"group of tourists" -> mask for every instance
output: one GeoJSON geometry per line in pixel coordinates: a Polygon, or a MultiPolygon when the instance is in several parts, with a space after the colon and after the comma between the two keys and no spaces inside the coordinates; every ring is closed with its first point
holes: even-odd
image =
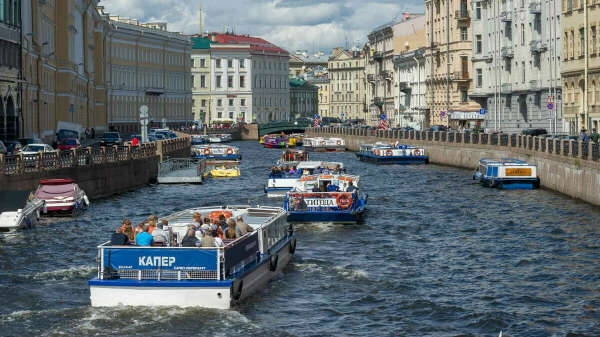
{"type": "Polygon", "coordinates": [[[169,228],[168,221],[163,219],[159,223],[158,217],[154,215],[150,215],[146,220],[134,226],[130,219],[124,219],[121,226],[114,232],[111,238],[111,245],[120,245],[155,246],[164,246],[171,242],[173,235],[169,228]]]}

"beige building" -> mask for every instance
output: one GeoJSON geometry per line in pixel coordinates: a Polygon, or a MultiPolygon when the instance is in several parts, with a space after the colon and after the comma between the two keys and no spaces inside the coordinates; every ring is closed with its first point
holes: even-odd
{"type": "Polygon", "coordinates": [[[367,112],[365,104],[366,87],[365,74],[365,60],[364,53],[358,50],[345,50],[341,48],[335,48],[328,64],[330,91],[330,97],[329,116],[344,119],[362,119],[367,120],[367,112]]]}
{"type": "Polygon", "coordinates": [[[100,132],[107,126],[105,105],[104,62],[104,35],[108,26],[96,10],[97,0],[88,1],[80,0],[63,1],[50,0],[46,1],[22,1],[23,35],[22,45],[23,79],[22,108],[22,135],[28,137],[39,137],[49,142],[54,140],[56,130],[59,124],[67,124],[82,131],[85,127],[94,128],[100,132]]]}
{"type": "MultiPolygon", "coordinates": [[[[474,102],[469,102],[469,95],[472,83],[471,57],[472,53],[470,7],[471,9],[471,0],[462,0],[454,2],[447,2],[440,0],[425,0],[426,15],[426,36],[429,47],[425,54],[427,77],[427,104],[430,108],[429,121],[430,125],[450,125],[450,116],[468,116],[479,111],[480,105],[474,102]],[[450,14],[448,18],[446,14],[448,10],[450,14]]],[[[459,118],[453,120],[454,124],[468,122],[459,118]]]]}
{"type": "Polygon", "coordinates": [[[191,78],[190,72],[191,46],[189,38],[181,34],[167,31],[167,23],[141,23],[133,19],[125,19],[103,13],[100,7],[99,12],[110,25],[105,44],[105,50],[107,81],[107,111],[109,126],[123,132],[137,132],[139,128],[139,109],[143,104],[149,107],[151,126],[161,126],[163,119],[169,127],[178,127],[188,124],[192,119],[191,111],[192,105],[191,78]]]}
{"type": "Polygon", "coordinates": [[[21,15],[17,0],[3,1],[3,5],[0,8],[0,140],[14,139],[21,135],[22,127],[21,105],[20,99],[21,79],[20,75],[21,63],[21,15]]]}
{"type": "Polygon", "coordinates": [[[192,58],[191,62],[192,84],[193,101],[192,112],[195,120],[201,124],[208,124],[209,114],[211,106],[211,64],[210,39],[206,37],[198,36],[191,37],[192,43],[192,58]]]}
{"type": "Polygon", "coordinates": [[[320,117],[331,117],[330,112],[330,82],[327,76],[321,76],[323,77],[316,78],[309,80],[309,83],[317,87],[318,89],[318,107],[317,111],[320,117]]]}
{"type": "Polygon", "coordinates": [[[294,78],[305,77],[306,74],[312,74],[317,75],[324,70],[326,71],[328,63],[328,57],[322,52],[318,52],[313,55],[308,54],[307,50],[297,50],[294,54],[290,54],[289,59],[289,77],[294,78]]]}
{"type": "Polygon", "coordinates": [[[594,2],[587,2],[587,9],[583,7],[584,2],[566,0],[562,2],[562,56],[562,69],[563,115],[566,123],[565,131],[576,135],[582,128],[600,131],[600,39],[598,35],[600,23],[595,15],[600,15],[600,10],[594,2]]]}

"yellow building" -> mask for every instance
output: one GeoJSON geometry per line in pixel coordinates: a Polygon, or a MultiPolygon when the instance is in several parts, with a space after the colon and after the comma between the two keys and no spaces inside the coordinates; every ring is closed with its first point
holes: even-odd
{"type": "Polygon", "coordinates": [[[39,137],[48,142],[53,141],[59,125],[68,125],[81,131],[86,127],[101,131],[106,127],[104,69],[104,33],[107,26],[96,10],[97,0],[86,1],[82,0],[56,1],[22,1],[23,34],[22,51],[23,73],[22,112],[23,120],[22,135],[28,137],[39,137]]]}
{"type": "Polygon", "coordinates": [[[211,41],[208,37],[196,36],[191,38],[192,44],[192,58],[191,63],[192,82],[193,104],[192,109],[194,120],[201,124],[208,124],[211,100],[211,62],[210,43],[211,41]]]}
{"type": "Polygon", "coordinates": [[[319,78],[312,79],[308,82],[318,88],[318,113],[320,117],[331,117],[330,112],[330,82],[327,76],[323,76],[319,78]]]}
{"type": "Polygon", "coordinates": [[[365,58],[363,53],[358,50],[345,50],[341,48],[335,48],[330,58],[328,67],[330,88],[330,116],[345,119],[367,119],[367,112],[365,103],[366,95],[365,66],[365,58]]]}
{"type": "Polygon", "coordinates": [[[163,121],[171,128],[177,128],[190,123],[192,119],[192,100],[190,68],[191,44],[189,38],[181,34],[167,31],[167,23],[141,23],[133,19],[126,19],[106,14],[99,7],[99,11],[110,26],[106,39],[106,51],[107,95],[107,113],[109,126],[122,132],[137,132],[139,128],[139,108],[143,105],[148,106],[152,126],[161,126],[163,121]]]}
{"type": "Polygon", "coordinates": [[[0,140],[6,140],[16,138],[20,136],[21,117],[20,114],[20,76],[21,62],[20,58],[21,44],[21,18],[18,3],[21,1],[11,0],[5,0],[0,7],[0,140]]]}

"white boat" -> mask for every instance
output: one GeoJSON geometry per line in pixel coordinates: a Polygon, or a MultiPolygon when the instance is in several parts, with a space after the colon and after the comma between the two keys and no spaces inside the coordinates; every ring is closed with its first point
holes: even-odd
{"type": "Polygon", "coordinates": [[[212,134],[214,135],[209,135],[208,138],[209,143],[226,143],[231,141],[233,139],[232,138],[231,134],[212,134]]]}
{"type": "Polygon", "coordinates": [[[315,174],[327,174],[335,172],[341,173],[345,172],[343,163],[339,162],[313,161],[291,161],[278,163],[270,173],[265,189],[265,193],[267,193],[267,197],[285,197],[285,194],[291,190],[303,176],[315,174]],[[289,169],[296,167],[296,172],[289,173],[289,169]]]}
{"type": "Polygon", "coordinates": [[[191,148],[191,154],[193,158],[200,159],[206,159],[229,160],[241,160],[240,150],[237,146],[223,145],[211,145],[205,144],[203,145],[193,145],[191,148]]]}
{"type": "Polygon", "coordinates": [[[87,209],[90,203],[88,198],[84,191],[71,179],[47,179],[45,180],[40,180],[39,185],[34,194],[37,199],[45,200],[44,215],[67,215],[76,216],[78,215],[87,209]]]}
{"type": "Polygon", "coordinates": [[[17,192],[2,192],[2,196],[0,199],[0,231],[9,231],[24,228],[31,228],[39,223],[41,209],[44,207],[44,201],[36,198],[29,199],[27,196],[30,192],[15,191],[17,192]]]}
{"type": "Polygon", "coordinates": [[[507,189],[511,190],[522,189],[529,190],[539,188],[540,184],[540,180],[537,175],[536,166],[520,160],[510,158],[496,159],[485,158],[480,160],[478,169],[473,173],[473,180],[479,180],[483,186],[501,189],[507,189]]]}
{"type": "Polygon", "coordinates": [[[304,138],[303,145],[306,149],[311,150],[317,152],[341,152],[345,151],[345,140],[341,138],[333,137],[328,138],[318,137],[312,138],[304,138]]]}
{"type": "Polygon", "coordinates": [[[287,223],[285,211],[281,208],[269,207],[228,206],[224,207],[209,207],[186,210],[164,218],[169,221],[170,230],[175,238],[167,247],[110,246],[110,242],[98,246],[98,276],[89,281],[91,303],[92,307],[137,306],[159,306],[202,307],[220,309],[229,309],[232,305],[265,288],[266,283],[276,277],[290,261],[295,251],[296,243],[292,226],[287,223]],[[225,241],[225,247],[180,247],[178,243],[191,224],[194,213],[200,213],[202,217],[209,216],[241,217],[255,230],[231,242],[225,241]]]}

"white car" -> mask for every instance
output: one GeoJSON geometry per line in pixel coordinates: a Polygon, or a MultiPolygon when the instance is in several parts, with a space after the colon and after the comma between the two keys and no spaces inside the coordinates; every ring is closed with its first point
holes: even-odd
{"type": "Polygon", "coordinates": [[[40,152],[45,152],[43,153],[50,152],[54,152],[54,150],[50,145],[44,144],[39,144],[35,143],[37,144],[30,144],[25,146],[21,149],[19,153],[25,155],[25,156],[32,155],[37,155],[39,151],[40,152]]]}

